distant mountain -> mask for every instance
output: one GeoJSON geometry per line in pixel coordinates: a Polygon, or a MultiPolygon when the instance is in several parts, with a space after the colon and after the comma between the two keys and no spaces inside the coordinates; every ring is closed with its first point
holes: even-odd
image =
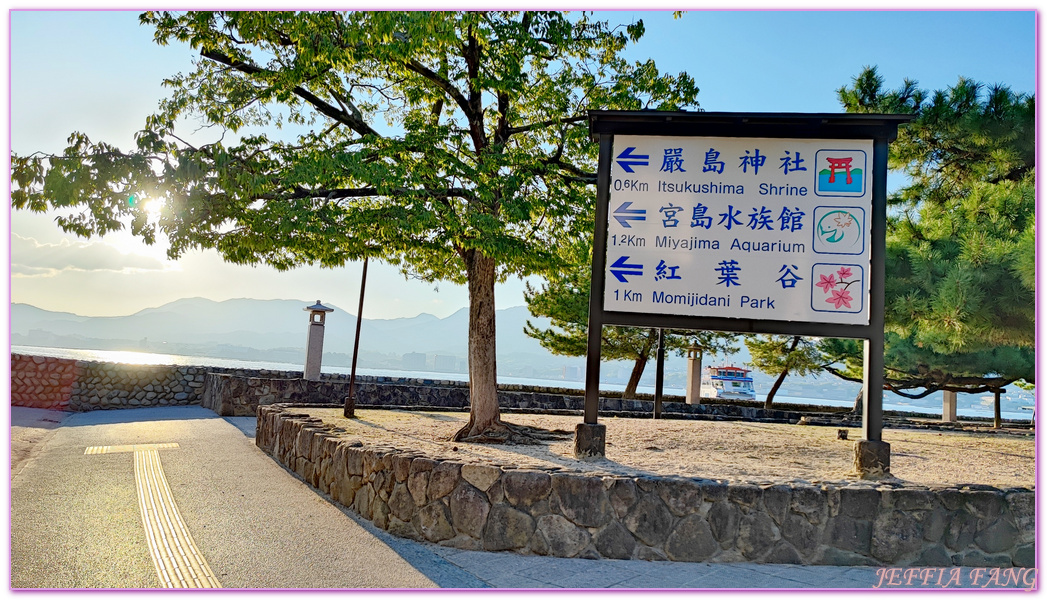
{"type": "MultiPolygon", "coordinates": [[[[11,344],[17,345],[104,350],[129,350],[221,358],[303,364],[309,320],[303,309],[314,301],[234,299],[219,302],[200,298],[187,298],[125,316],[93,317],[49,311],[25,304],[11,304],[11,344]]],[[[359,367],[371,368],[465,372],[468,349],[468,309],[462,309],[443,319],[430,314],[394,319],[364,319],[361,330],[359,367]],[[424,354],[424,368],[411,361],[407,354],[424,354]]],[[[582,380],[585,358],[553,355],[523,332],[525,323],[530,320],[540,327],[549,327],[549,319],[532,317],[525,306],[495,311],[499,375],[530,378],[582,380]]],[[[356,322],[356,316],[330,304],[336,310],[326,316],[324,343],[324,365],[348,367],[351,363],[356,322]]],[[[782,394],[825,396],[832,387],[832,394],[853,398],[852,385],[829,378],[788,378],[782,394]]],[[[666,385],[681,390],[686,382],[686,359],[671,354],[666,356],[666,385]]],[[[625,384],[633,364],[619,361],[602,364],[601,380],[625,384]]],[[[726,362],[741,365],[750,359],[743,345],[739,353],[726,360],[706,355],[705,366],[726,362]]],[[[754,372],[758,392],[769,389],[772,377],[754,372]]],[[[656,364],[651,360],[641,383],[653,386],[656,364]]]]}
{"type": "MultiPolygon", "coordinates": [[[[303,357],[309,322],[305,307],[312,303],[298,300],[270,300],[236,299],[218,302],[201,298],[187,298],[120,317],[91,317],[48,311],[26,304],[11,304],[11,335],[13,344],[152,351],[262,360],[265,354],[296,361],[303,357]]],[[[362,320],[360,345],[362,356],[384,355],[381,366],[398,367],[403,354],[420,353],[430,356],[443,355],[466,360],[468,349],[468,309],[463,309],[443,319],[427,313],[408,318],[362,320]]],[[[553,356],[522,331],[527,319],[548,327],[548,320],[532,318],[525,306],[496,311],[496,334],[500,360],[530,360],[545,370],[561,371],[564,364],[577,364],[578,359],[553,356]]],[[[352,354],[357,316],[328,304],[336,310],[325,317],[324,355],[352,354]]]]}

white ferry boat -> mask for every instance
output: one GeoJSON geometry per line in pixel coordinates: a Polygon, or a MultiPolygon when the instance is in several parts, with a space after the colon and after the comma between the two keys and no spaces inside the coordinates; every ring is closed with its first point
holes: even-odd
{"type": "Polygon", "coordinates": [[[715,398],[733,400],[756,400],[752,377],[750,376],[751,370],[733,366],[705,367],[701,381],[700,395],[704,398],[715,398]]]}

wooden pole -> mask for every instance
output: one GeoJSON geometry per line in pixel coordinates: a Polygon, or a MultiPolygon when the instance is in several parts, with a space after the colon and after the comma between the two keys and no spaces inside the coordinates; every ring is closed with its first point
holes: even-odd
{"type": "Polygon", "coordinates": [[[368,264],[368,259],[366,256],[363,265],[359,304],[356,327],[354,345],[348,394],[346,398],[343,413],[346,418],[355,418],[355,381],[362,321],[368,264]]]}

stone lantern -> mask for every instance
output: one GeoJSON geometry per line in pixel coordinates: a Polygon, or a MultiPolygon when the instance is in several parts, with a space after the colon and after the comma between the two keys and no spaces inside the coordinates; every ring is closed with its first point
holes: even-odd
{"type": "Polygon", "coordinates": [[[687,352],[687,373],[686,404],[695,405],[701,404],[701,373],[702,365],[700,349],[693,341],[687,352]]]}
{"type": "Polygon", "coordinates": [[[318,299],[316,304],[302,309],[310,313],[310,320],[308,332],[305,364],[304,371],[304,379],[312,381],[318,381],[320,377],[320,370],[322,358],[325,318],[327,312],[333,312],[334,309],[323,306],[318,299]]]}

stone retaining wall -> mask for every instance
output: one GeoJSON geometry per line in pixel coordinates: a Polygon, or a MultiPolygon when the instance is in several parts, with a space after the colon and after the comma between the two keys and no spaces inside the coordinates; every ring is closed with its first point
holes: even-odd
{"type": "Polygon", "coordinates": [[[851,565],[1034,567],[1035,493],[1023,488],[1002,490],[987,486],[934,489],[872,484],[801,484],[749,485],[702,479],[586,475],[434,460],[407,449],[371,446],[343,437],[319,420],[295,413],[292,405],[259,406],[256,444],[311,485],[393,534],[459,548],[571,557],[718,562],[752,562],[851,565]]]}
{"type": "Polygon", "coordinates": [[[200,404],[204,394],[205,375],[212,372],[220,372],[236,377],[251,375],[264,378],[294,377],[296,372],[220,368],[200,366],[144,365],[75,360],[51,357],[11,354],[11,405],[67,411],[85,412],[93,410],[200,404]]]}
{"type": "MultiPolygon", "coordinates": [[[[237,374],[209,373],[206,377],[202,405],[223,416],[254,416],[258,407],[279,403],[326,404],[343,404],[348,392],[348,375],[326,375],[319,381],[307,381],[297,378],[254,377],[237,374]]],[[[469,390],[466,382],[357,376],[354,404],[358,407],[409,407],[469,410],[469,390]]],[[[561,411],[581,412],[585,405],[581,390],[530,387],[518,385],[500,385],[498,393],[499,407],[510,410],[561,411]]],[[[670,401],[663,403],[663,414],[707,418],[796,423],[803,415],[813,414],[730,404],[711,404],[692,405],[670,401]]],[[[601,397],[599,410],[602,415],[629,414],[653,415],[653,400],[625,399],[618,397],[601,397]]]]}
{"type": "Polygon", "coordinates": [[[68,410],[70,399],[74,386],[80,375],[78,361],[46,357],[11,354],[11,405],[54,410],[68,410]]]}

